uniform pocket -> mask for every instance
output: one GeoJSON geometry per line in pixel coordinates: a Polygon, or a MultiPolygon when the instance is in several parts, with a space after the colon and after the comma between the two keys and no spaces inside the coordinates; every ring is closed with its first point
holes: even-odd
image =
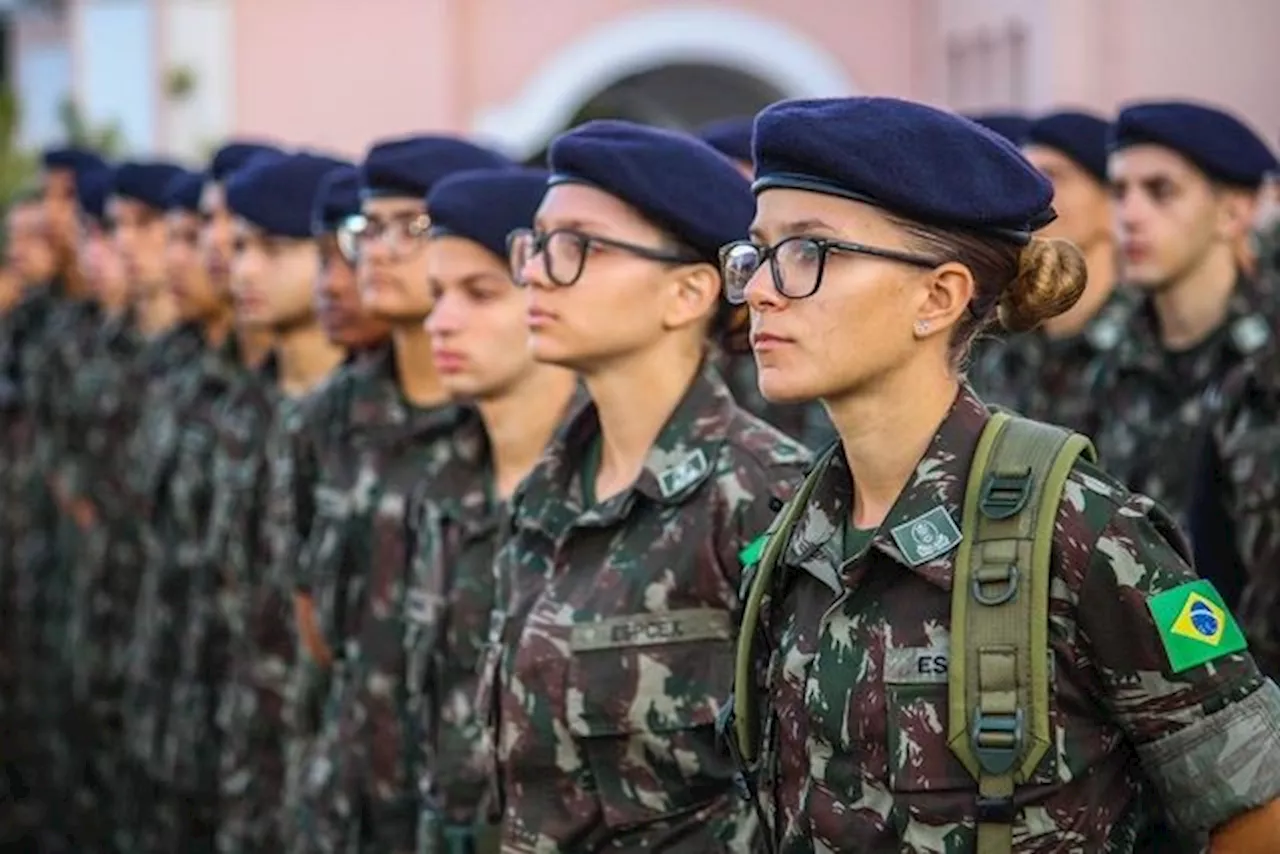
{"type": "Polygon", "coordinates": [[[576,626],[572,634],[567,713],[569,729],[582,749],[598,791],[605,822],[615,828],[637,825],[695,809],[725,794],[732,787],[733,766],[718,748],[714,726],[717,714],[730,689],[732,673],[732,634],[729,613],[713,609],[693,609],[662,614],[631,615],[576,626]]]}

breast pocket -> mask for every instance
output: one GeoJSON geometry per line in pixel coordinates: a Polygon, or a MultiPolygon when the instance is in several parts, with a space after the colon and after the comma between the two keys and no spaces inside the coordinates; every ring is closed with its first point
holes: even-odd
{"type": "Polygon", "coordinates": [[[718,609],[695,609],[663,613],[626,616],[575,626],[571,638],[572,655],[567,710],[569,729],[581,747],[597,787],[605,822],[614,828],[640,824],[694,809],[723,795],[731,787],[733,768],[717,747],[713,724],[722,701],[729,693],[732,677],[732,636],[729,613],[718,609]]]}

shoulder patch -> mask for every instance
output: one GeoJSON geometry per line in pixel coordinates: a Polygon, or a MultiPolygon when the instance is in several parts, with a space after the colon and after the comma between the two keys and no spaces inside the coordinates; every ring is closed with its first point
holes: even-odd
{"type": "Polygon", "coordinates": [[[1245,637],[1211,582],[1204,579],[1186,583],[1152,597],[1147,602],[1168,658],[1171,672],[1176,674],[1247,648],[1245,637]]]}

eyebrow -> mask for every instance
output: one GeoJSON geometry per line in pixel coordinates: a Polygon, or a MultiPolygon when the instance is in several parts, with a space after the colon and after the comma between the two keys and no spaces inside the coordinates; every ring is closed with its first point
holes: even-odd
{"type": "Polygon", "coordinates": [[[536,217],[534,223],[535,230],[545,232],[555,230],[565,230],[582,231],[596,233],[603,229],[607,231],[607,226],[601,222],[576,218],[568,218],[556,221],[550,225],[541,217],[536,217]]]}
{"type": "MultiPolygon", "coordinates": [[[[829,234],[835,234],[835,229],[823,220],[812,218],[807,218],[782,224],[771,230],[783,239],[793,236],[811,234],[815,232],[823,232],[829,234]]],[[[765,229],[753,225],[749,232],[751,239],[767,242],[768,235],[765,229]]]]}

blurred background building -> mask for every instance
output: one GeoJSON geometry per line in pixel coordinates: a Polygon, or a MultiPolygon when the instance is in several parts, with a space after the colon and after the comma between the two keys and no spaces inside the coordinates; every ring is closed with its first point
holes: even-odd
{"type": "Polygon", "coordinates": [[[1266,0],[723,0],[319,0],[1,0],[5,81],[20,109],[17,137],[28,148],[65,137],[69,121],[108,136],[121,149],[199,159],[213,142],[232,134],[278,138],[355,155],[375,136],[426,129],[473,131],[518,156],[536,156],[555,133],[586,117],[615,116],[680,127],[752,111],[777,98],[855,93],[903,96],[968,111],[1078,105],[1106,111],[1134,97],[1202,98],[1237,109],[1273,140],[1280,131],[1280,98],[1276,94],[1280,1],[1266,0]]]}

